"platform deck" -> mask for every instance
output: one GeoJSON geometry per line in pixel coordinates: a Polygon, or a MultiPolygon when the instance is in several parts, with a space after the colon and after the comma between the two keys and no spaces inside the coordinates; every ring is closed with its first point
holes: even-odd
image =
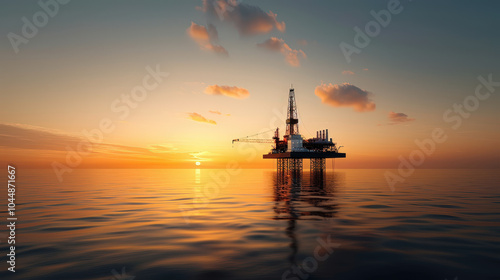
{"type": "Polygon", "coordinates": [[[274,153],[264,154],[263,157],[265,159],[289,158],[345,158],[346,154],[344,153],[330,152],[286,152],[282,153],[274,153]]]}

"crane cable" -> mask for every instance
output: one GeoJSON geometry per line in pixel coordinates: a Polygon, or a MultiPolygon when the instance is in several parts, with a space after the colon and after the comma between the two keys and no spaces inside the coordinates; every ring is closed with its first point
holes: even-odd
{"type": "Polygon", "coordinates": [[[272,129],[267,131],[266,131],[252,135],[246,136],[247,137],[243,137],[241,138],[245,138],[254,137],[255,136],[264,134],[275,130],[276,129],[272,129]]]}
{"type": "MultiPolygon", "coordinates": [[[[301,127],[305,129],[307,133],[307,137],[305,138],[314,138],[314,135],[309,132],[311,131],[309,131],[304,123],[305,122],[302,122],[301,127]]],[[[298,117],[300,118],[299,114],[297,110],[298,117]]]]}

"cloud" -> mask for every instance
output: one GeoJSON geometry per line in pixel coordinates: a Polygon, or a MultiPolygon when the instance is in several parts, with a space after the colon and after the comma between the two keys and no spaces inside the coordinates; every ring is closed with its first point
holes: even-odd
{"type": "MultiPolygon", "coordinates": [[[[58,162],[62,164],[67,164],[68,156],[78,154],[81,158],[81,164],[77,167],[90,168],[120,168],[125,167],[142,168],[165,167],[179,168],[182,163],[189,159],[194,151],[188,150],[180,150],[169,143],[153,145],[147,148],[121,145],[101,142],[90,142],[83,134],[70,134],[62,131],[24,124],[14,124],[0,123],[0,164],[5,165],[14,159],[17,165],[29,168],[53,168],[53,163],[58,162]]],[[[74,163],[75,157],[71,157],[74,163]]]]}
{"type": "Polygon", "coordinates": [[[234,86],[227,86],[211,85],[207,87],[206,87],[204,92],[207,94],[214,95],[222,95],[238,99],[243,99],[248,97],[249,96],[249,92],[247,89],[241,88],[234,86]]]}
{"type": "Polygon", "coordinates": [[[219,45],[212,43],[218,40],[218,33],[215,27],[211,24],[209,24],[207,29],[205,26],[199,25],[191,21],[191,26],[186,30],[189,36],[196,42],[197,42],[201,49],[214,52],[223,55],[227,56],[228,54],[227,50],[223,47],[219,45]]]}
{"type": "Polygon", "coordinates": [[[220,115],[226,116],[230,116],[230,114],[226,114],[219,112],[221,111],[213,110],[209,110],[210,113],[220,115]]]}
{"type": "Polygon", "coordinates": [[[151,145],[149,150],[152,152],[161,153],[171,153],[178,152],[178,148],[175,147],[171,144],[159,144],[155,145],[151,145]]]}
{"type": "Polygon", "coordinates": [[[415,119],[407,117],[409,116],[403,113],[396,113],[391,111],[390,113],[389,111],[388,117],[391,124],[397,124],[414,121],[415,119]]]}
{"type": "Polygon", "coordinates": [[[298,44],[302,46],[306,46],[310,43],[308,41],[304,39],[301,39],[297,41],[298,44]]]}
{"type": "Polygon", "coordinates": [[[342,71],[342,74],[345,75],[355,75],[355,73],[354,72],[347,70],[342,71]]]}
{"type": "Polygon", "coordinates": [[[258,46],[272,51],[280,52],[284,55],[286,62],[292,66],[296,67],[300,66],[300,58],[307,58],[306,54],[301,50],[296,50],[291,48],[283,39],[279,39],[275,37],[271,37],[271,38],[262,43],[256,45],[258,46]]]}
{"type": "Polygon", "coordinates": [[[240,35],[250,35],[268,33],[274,29],[284,32],[286,28],[286,23],[277,21],[277,15],[270,11],[267,13],[263,11],[260,7],[244,3],[239,2],[235,0],[203,0],[203,3],[202,7],[196,7],[200,10],[211,15],[216,16],[222,21],[228,22],[234,25],[237,29],[240,35]]]}
{"type": "Polygon", "coordinates": [[[207,123],[211,124],[216,125],[216,122],[213,120],[208,119],[197,113],[187,113],[188,115],[188,119],[194,120],[194,121],[207,123]]]}
{"type": "Polygon", "coordinates": [[[72,135],[66,134],[62,132],[41,127],[22,124],[0,124],[0,147],[14,148],[19,149],[29,149],[57,151],[66,151],[66,146],[76,146],[81,140],[80,138],[72,135]]]}
{"type": "MultiPolygon", "coordinates": [[[[91,151],[95,153],[109,155],[120,155],[124,154],[128,155],[133,154],[144,156],[151,156],[151,151],[145,148],[104,143],[98,141],[92,142],[82,136],[68,134],[57,130],[22,124],[10,124],[0,123],[0,148],[16,149],[21,150],[38,150],[58,152],[67,152],[69,148],[74,150],[78,147],[83,147],[82,150],[87,151],[91,151]],[[92,149],[87,149],[90,145],[92,149]]],[[[176,149],[172,147],[170,149],[176,149]]]]}
{"type": "Polygon", "coordinates": [[[191,157],[191,159],[189,160],[196,161],[201,160],[205,161],[210,160],[207,156],[212,155],[214,154],[207,151],[202,151],[200,152],[193,152],[189,154],[191,157]]]}
{"type": "Polygon", "coordinates": [[[364,68],[363,71],[368,71],[369,69],[368,68],[364,68]]]}
{"type": "Polygon", "coordinates": [[[338,84],[333,84],[324,84],[317,86],[315,90],[315,94],[321,99],[322,103],[327,104],[334,107],[352,107],[356,111],[361,112],[374,111],[376,106],[373,100],[370,99],[371,93],[348,83],[338,84]]]}

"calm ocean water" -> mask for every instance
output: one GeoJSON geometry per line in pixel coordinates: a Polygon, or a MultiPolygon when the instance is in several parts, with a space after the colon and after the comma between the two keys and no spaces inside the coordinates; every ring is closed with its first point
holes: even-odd
{"type": "MultiPolygon", "coordinates": [[[[279,177],[274,170],[242,170],[240,174],[221,176],[223,170],[196,170],[78,170],[66,175],[63,183],[57,182],[51,170],[18,170],[17,192],[18,214],[16,273],[8,272],[6,262],[5,226],[0,235],[2,261],[0,279],[117,279],[153,280],[158,279],[439,279],[500,279],[500,172],[496,170],[418,170],[392,193],[384,178],[384,170],[329,170],[325,176],[311,176],[307,170],[299,177],[279,177]]],[[[5,212],[2,212],[2,226],[5,224],[5,212]]],[[[6,201],[6,189],[0,195],[6,201]]]]}

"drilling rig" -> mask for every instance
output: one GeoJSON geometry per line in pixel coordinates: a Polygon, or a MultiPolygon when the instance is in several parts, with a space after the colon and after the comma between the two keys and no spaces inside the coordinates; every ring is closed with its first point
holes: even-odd
{"type": "Polygon", "coordinates": [[[316,137],[305,139],[299,134],[299,123],[294,90],[292,86],[289,91],[286,127],[286,134],[280,140],[279,128],[276,128],[273,139],[252,139],[248,137],[233,140],[233,142],[270,143],[274,144],[272,150],[267,154],[262,155],[264,159],[277,159],[277,172],[294,172],[302,170],[303,162],[303,158],[310,159],[310,167],[311,171],[322,171],[326,169],[326,158],[345,158],[347,154],[339,152],[339,148],[332,138],[329,138],[328,129],[316,132],[316,137]]]}

